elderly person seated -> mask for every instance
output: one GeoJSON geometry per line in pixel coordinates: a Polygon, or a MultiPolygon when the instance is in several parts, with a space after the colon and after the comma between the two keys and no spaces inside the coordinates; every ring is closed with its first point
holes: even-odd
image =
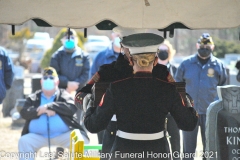
{"type": "MultiPolygon", "coordinates": [[[[59,81],[57,73],[55,69],[50,67],[44,69],[41,81],[41,85],[42,89],[37,91],[29,96],[26,100],[23,108],[20,112],[21,115],[26,121],[25,125],[22,131],[22,135],[19,141],[18,146],[19,152],[24,153],[35,153],[41,148],[47,146],[53,145],[58,146],[65,147],[69,147],[70,143],[70,136],[71,130],[75,129],[79,129],[84,139],[85,143],[89,143],[89,139],[86,133],[77,121],[76,122],[74,116],[77,110],[71,95],[67,91],[63,89],[58,88],[59,81]]],[[[21,157],[20,159],[25,159],[25,157],[21,157]]],[[[30,159],[34,159],[34,157],[30,157],[30,159]]]]}

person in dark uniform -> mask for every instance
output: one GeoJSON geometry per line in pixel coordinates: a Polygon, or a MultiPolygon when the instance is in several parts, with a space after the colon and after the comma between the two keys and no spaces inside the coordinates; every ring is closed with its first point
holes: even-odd
{"type": "MultiPolygon", "coordinates": [[[[170,62],[173,58],[176,52],[176,51],[168,40],[165,39],[164,41],[158,48],[157,55],[158,53],[158,63],[165,65],[166,65],[168,70],[173,77],[175,75],[177,68],[172,64],[170,62]]],[[[174,151],[180,152],[180,132],[176,123],[173,117],[169,114],[167,116],[167,128],[166,128],[170,137],[171,148],[172,152],[176,152],[174,151]]],[[[180,160],[180,158],[172,158],[175,160],[180,160]]]]}
{"type": "MultiPolygon", "coordinates": [[[[123,51],[121,52],[124,54],[119,54],[119,55],[118,59],[110,64],[106,64],[101,66],[99,70],[91,79],[86,86],[80,89],[77,93],[75,97],[75,104],[78,108],[82,108],[83,98],[84,98],[86,94],[91,93],[91,89],[94,83],[97,82],[111,82],[128,77],[132,76],[133,72],[133,68],[129,65],[129,61],[128,60],[130,56],[129,51],[127,48],[122,47],[123,51]]],[[[117,129],[116,122],[116,118],[114,115],[113,117],[109,123],[108,126],[104,132],[103,140],[102,144],[102,153],[110,153],[115,137],[117,129]]],[[[162,80],[172,82],[171,80],[173,79],[171,75],[168,71],[166,66],[164,65],[158,64],[154,67],[153,72],[153,76],[157,77],[162,80]]],[[[121,37],[125,37],[123,36],[129,33],[120,33],[119,29],[123,30],[122,29],[118,27],[114,27],[113,31],[119,33],[121,37]]],[[[134,30],[129,30],[130,33],[130,31],[134,32],[134,30]]],[[[105,158],[101,158],[102,160],[105,158]]]]}
{"type": "Polygon", "coordinates": [[[177,123],[179,128],[183,130],[190,131],[195,128],[198,119],[196,111],[192,108],[190,103],[182,100],[174,85],[153,76],[152,73],[153,66],[157,64],[156,48],[163,41],[163,37],[153,34],[136,34],[125,37],[122,42],[125,48],[129,48],[131,56],[129,60],[131,65],[133,65],[134,74],[130,77],[119,80],[111,83],[98,107],[92,107],[92,102],[90,99],[84,121],[85,126],[90,133],[95,133],[106,128],[113,115],[116,114],[117,122],[117,132],[114,143],[111,150],[110,159],[170,159],[169,149],[164,131],[165,118],[169,111],[177,123]]]}

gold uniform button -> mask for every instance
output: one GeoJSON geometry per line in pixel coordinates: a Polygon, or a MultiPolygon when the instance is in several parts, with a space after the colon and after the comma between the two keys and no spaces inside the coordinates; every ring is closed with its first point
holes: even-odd
{"type": "Polygon", "coordinates": [[[113,132],[111,132],[111,135],[113,135],[113,132]]]}

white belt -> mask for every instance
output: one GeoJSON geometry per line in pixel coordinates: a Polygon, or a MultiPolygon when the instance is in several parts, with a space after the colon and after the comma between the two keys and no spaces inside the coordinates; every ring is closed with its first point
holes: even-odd
{"type": "Polygon", "coordinates": [[[125,139],[136,140],[154,140],[159,139],[164,137],[164,132],[162,131],[157,133],[145,134],[133,133],[129,133],[118,130],[116,134],[117,136],[125,139]]]}
{"type": "Polygon", "coordinates": [[[116,115],[114,114],[111,120],[112,121],[117,121],[116,115]]]}

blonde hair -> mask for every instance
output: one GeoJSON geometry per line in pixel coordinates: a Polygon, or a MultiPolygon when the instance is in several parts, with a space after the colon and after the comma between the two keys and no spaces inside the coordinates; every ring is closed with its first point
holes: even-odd
{"type": "Polygon", "coordinates": [[[165,41],[159,46],[163,45],[167,46],[169,51],[169,56],[168,54],[169,60],[170,62],[173,58],[176,52],[176,51],[173,47],[171,43],[167,40],[163,40],[165,41]]]}
{"type": "Polygon", "coordinates": [[[155,59],[156,54],[154,53],[144,53],[146,54],[142,54],[132,55],[133,60],[136,61],[138,66],[141,67],[148,67],[155,59]]]}

